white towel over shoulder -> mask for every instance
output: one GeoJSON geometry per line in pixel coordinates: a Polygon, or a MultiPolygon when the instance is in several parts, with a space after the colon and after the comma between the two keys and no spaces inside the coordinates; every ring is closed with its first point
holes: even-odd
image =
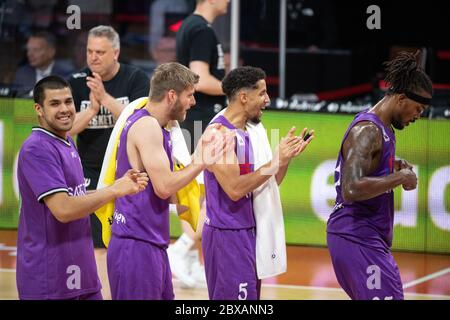
{"type": "MultiPolygon", "coordinates": [[[[287,260],[284,222],[279,189],[276,179],[273,175],[270,179],[253,191],[253,206],[256,223],[256,259],[258,278],[262,279],[275,276],[287,271],[287,260]]],[[[266,131],[262,123],[256,124],[248,122],[246,126],[249,135],[253,150],[255,162],[255,171],[272,159],[272,151],[268,140],[266,131]]]]}

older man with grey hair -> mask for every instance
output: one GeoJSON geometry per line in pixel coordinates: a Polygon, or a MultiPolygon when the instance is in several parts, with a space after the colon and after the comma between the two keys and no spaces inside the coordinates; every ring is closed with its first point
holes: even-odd
{"type": "MultiPolygon", "coordinates": [[[[89,31],[86,51],[87,67],[79,72],[72,75],[69,81],[72,87],[74,100],[77,113],[72,130],[70,131],[70,135],[77,135],[77,144],[84,172],[87,190],[95,190],[99,177],[104,156],[111,132],[117,119],[125,106],[137,98],[148,96],[149,92],[149,78],[145,73],[136,67],[119,62],[120,46],[119,34],[111,27],[99,25],[89,31]]],[[[91,215],[92,232],[95,248],[104,248],[101,235],[101,224],[95,215],[91,215]]],[[[96,250],[96,255],[105,254],[106,250],[96,250]]]]}

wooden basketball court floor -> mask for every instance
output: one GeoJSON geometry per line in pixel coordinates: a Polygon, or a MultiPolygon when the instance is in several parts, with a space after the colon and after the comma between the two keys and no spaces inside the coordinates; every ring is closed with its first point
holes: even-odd
{"type": "MultiPolygon", "coordinates": [[[[327,248],[296,246],[288,246],[288,268],[287,272],[279,276],[263,280],[261,295],[261,300],[336,300],[349,299],[337,282],[332,267],[327,248]]],[[[405,291],[405,300],[423,300],[427,299],[440,300],[450,300],[450,255],[427,254],[400,252],[393,253],[399,267],[405,291]]],[[[17,232],[13,230],[0,230],[0,300],[11,299],[18,299],[15,280],[16,252],[16,242],[17,232]]],[[[206,287],[191,289],[183,289],[179,280],[173,278],[175,299],[192,300],[208,299],[206,287]]],[[[105,299],[110,299],[109,287],[106,270],[106,252],[97,251],[96,253],[99,276],[103,286],[102,292],[105,299]]]]}

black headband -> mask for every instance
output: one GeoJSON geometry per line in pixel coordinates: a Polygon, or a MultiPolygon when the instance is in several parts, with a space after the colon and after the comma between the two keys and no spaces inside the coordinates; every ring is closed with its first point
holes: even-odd
{"type": "Polygon", "coordinates": [[[431,98],[427,98],[416,94],[410,91],[405,91],[404,94],[410,99],[416,102],[420,103],[424,105],[430,105],[431,103],[431,98]]]}
{"type": "Polygon", "coordinates": [[[391,87],[389,90],[391,93],[395,93],[399,94],[403,93],[407,97],[412,100],[418,103],[425,105],[430,105],[431,103],[431,98],[427,98],[420,95],[418,95],[408,90],[395,92],[394,91],[391,87]]]}

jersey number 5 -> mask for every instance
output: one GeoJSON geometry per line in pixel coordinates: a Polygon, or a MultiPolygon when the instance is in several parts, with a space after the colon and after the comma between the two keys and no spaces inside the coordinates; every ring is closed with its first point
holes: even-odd
{"type": "Polygon", "coordinates": [[[248,283],[240,283],[239,285],[239,289],[238,300],[246,300],[247,298],[247,289],[248,283]]]}

